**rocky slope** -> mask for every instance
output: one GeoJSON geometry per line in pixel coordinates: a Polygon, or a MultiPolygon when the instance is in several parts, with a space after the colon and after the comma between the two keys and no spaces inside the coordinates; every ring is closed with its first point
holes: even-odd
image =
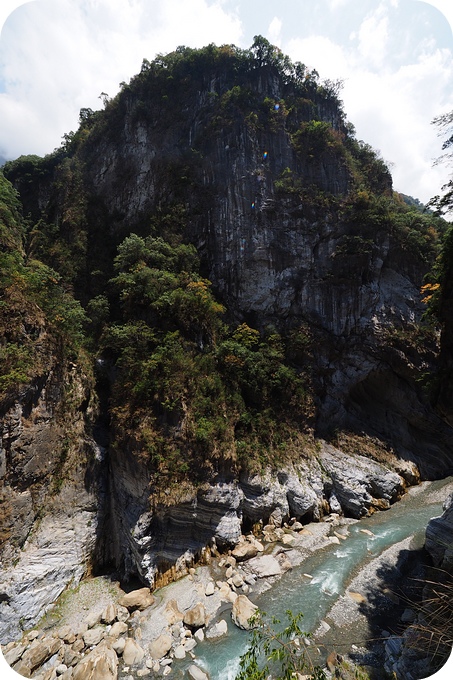
{"type": "MultiPolygon", "coordinates": [[[[100,113],[82,109],[80,130],[67,136],[64,147],[45,159],[24,158],[4,169],[18,191],[30,225],[26,235],[27,261],[44,260],[47,281],[62,279],[65,296],[72,291],[89,311],[89,349],[99,368],[97,390],[79,355],[63,356],[54,351],[33,378],[31,369],[1,403],[3,564],[0,598],[3,643],[33,624],[69,582],[78,581],[88,569],[115,570],[122,577],[163,583],[181,574],[212,545],[232,547],[245,529],[260,521],[278,524],[292,516],[307,522],[333,510],[355,517],[387,507],[418,479],[451,474],[452,427],[431,406],[421,385],[436,363],[436,337],[419,326],[424,309],[419,288],[435,254],[436,227],[416,220],[393,198],[390,174],[381,159],[355,139],[332,84],[323,84],[302,65],[292,65],[271,46],[257,43],[249,54],[231,47],[181,50],[149,64],[100,113]],[[246,361],[258,364],[262,357],[249,351],[257,337],[266,337],[266,386],[273,397],[264,401],[264,381],[235,384],[246,361]],[[264,422],[266,416],[271,444],[255,443],[255,458],[249,466],[240,453],[254,422],[264,422]],[[233,332],[220,348],[222,304],[227,325],[244,324],[241,343],[233,332]],[[170,443],[178,470],[165,492],[170,443]],[[188,244],[195,244],[202,275],[193,272],[192,256],[188,244]],[[307,396],[287,389],[303,377],[307,396]],[[290,337],[298,339],[292,353],[280,349],[290,337]],[[290,423],[279,441],[274,432],[288,417],[290,423]],[[177,344],[190,349],[177,364],[177,344]],[[201,365],[195,379],[183,371],[201,365]],[[201,398],[193,383],[207,384],[201,398]],[[286,445],[292,455],[277,458],[286,445]],[[127,242],[131,231],[141,236],[127,242]],[[95,356],[99,343],[105,354],[95,356]]],[[[21,307],[15,340],[27,334],[26,313],[21,307]]],[[[30,344],[44,333],[51,321],[42,320],[39,333],[30,334],[30,344]]]]}

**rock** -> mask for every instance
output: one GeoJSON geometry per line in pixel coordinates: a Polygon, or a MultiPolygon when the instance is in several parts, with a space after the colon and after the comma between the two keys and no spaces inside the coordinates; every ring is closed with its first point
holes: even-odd
{"type": "Polygon", "coordinates": [[[176,600],[170,600],[167,604],[164,613],[166,619],[169,625],[172,625],[183,621],[184,615],[179,609],[176,600]]]}
{"type": "Polygon", "coordinates": [[[268,578],[268,577],[281,575],[282,571],[281,566],[276,558],[271,555],[261,555],[251,559],[246,563],[245,568],[247,572],[252,572],[257,578],[268,578]]]}
{"type": "Polygon", "coordinates": [[[60,678],[60,680],[72,680],[73,676],[73,667],[69,668],[68,669],[60,678]]]}
{"type": "Polygon", "coordinates": [[[351,591],[347,591],[347,595],[354,601],[358,603],[361,603],[366,602],[366,598],[361,594],[357,592],[351,591]]]}
{"type": "Polygon", "coordinates": [[[54,668],[57,675],[63,675],[68,669],[68,667],[64,664],[60,664],[54,668]]]}
{"type": "Polygon", "coordinates": [[[79,662],[73,671],[73,680],[117,680],[117,669],[118,663],[117,656],[114,650],[109,647],[104,641],[93,650],[79,662]]]}
{"type": "Polygon", "coordinates": [[[27,648],[27,645],[21,644],[17,644],[10,649],[6,652],[3,652],[6,662],[12,667],[21,657],[27,648]]]}
{"type": "Polygon", "coordinates": [[[149,647],[149,651],[152,659],[158,660],[164,657],[168,653],[171,648],[172,644],[172,639],[170,635],[166,634],[162,634],[155,640],[150,643],[149,647]]]}
{"type": "Polygon", "coordinates": [[[256,556],[258,552],[258,547],[249,541],[245,541],[240,543],[233,549],[232,554],[235,559],[239,562],[249,559],[256,556]]]}
{"type": "Polygon", "coordinates": [[[73,644],[74,640],[75,642],[76,637],[72,629],[69,625],[66,625],[57,630],[57,634],[60,639],[69,644],[73,644]]]}
{"type": "Polygon", "coordinates": [[[126,641],[125,637],[121,637],[113,642],[112,644],[112,648],[119,656],[123,654],[124,649],[126,641]]]}
{"type": "Polygon", "coordinates": [[[84,620],[87,625],[89,629],[92,628],[98,624],[101,620],[101,612],[99,611],[90,611],[88,615],[86,616],[84,620]]]}
{"type": "Polygon", "coordinates": [[[162,674],[164,676],[166,676],[170,674],[171,672],[171,667],[169,666],[167,666],[163,669],[162,674]]]}
{"type": "Polygon", "coordinates": [[[219,638],[224,636],[228,634],[228,629],[227,622],[222,619],[212,626],[206,631],[206,638],[210,640],[219,638]]]}
{"type": "Polygon", "coordinates": [[[417,616],[415,611],[409,608],[406,608],[403,612],[401,616],[401,621],[404,623],[413,623],[415,620],[417,616]]]}
{"type": "MultiPolygon", "coordinates": [[[[186,652],[189,652],[193,650],[197,645],[197,641],[195,638],[191,638],[186,640],[184,644],[184,645],[186,652]]],[[[199,628],[201,629],[197,629],[202,631],[203,629],[199,628]]]]}
{"type": "Polygon", "coordinates": [[[326,621],[322,620],[321,620],[319,625],[315,632],[314,636],[315,638],[319,638],[323,636],[328,632],[330,631],[331,627],[326,621]]]}
{"type": "Polygon", "coordinates": [[[78,639],[73,643],[72,648],[75,652],[80,652],[84,649],[85,645],[83,639],[78,639]]]}
{"type": "Polygon", "coordinates": [[[195,639],[199,642],[201,642],[203,641],[205,636],[204,631],[202,628],[200,628],[196,630],[194,634],[195,639]]]}
{"type": "Polygon", "coordinates": [[[338,656],[336,652],[331,652],[327,657],[326,661],[326,665],[330,673],[334,674],[339,663],[339,661],[338,656]]]}
{"type": "Polygon", "coordinates": [[[185,645],[178,645],[174,650],[174,658],[178,660],[181,660],[185,658],[186,654],[186,650],[184,646],[185,645]]]}
{"type": "Polygon", "coordinates": [[[121,622],[125,622],[129,619],[130,615],[129,611],[126,607],[119,605],[117,607],[117,621],[121,622]]]}
{"type": "Polygon", "coordinates": [[[140,589],[135,590],[128,593],[121,598],[119,602],[120,605],[126,607],[129,611],[133,611],[137,610],[142,611],[152,605],[155,601],[150,589],[145,587],[140,589]]]}
{"type": "Polygon", "coordinates": [[[105,635],[105,629],[99,626],[98,627],[90,629],[83,634],[83,639],[85,643],[88,647],[94,646],[99,644],[99,643],[105,635]]]}
{"type": "Polygon", "coordinates": [[[318,454],[319,460],[326,472],[332,479],[333,491],[343,510],[356,519],[368,514],[371,508],[375,506],[376,501],[381,499],[389,503],[395,501],[404,490],[405,483],[402,477],[383,465],[364,456],[356,454],[352,456],[328,444],[324,441],[318,454]]]}
{"type": "Polygon", "coordinates": [[[75,666],[79,661],[81,657],[81,654],[75,651],[69,647],[65,647],[63,659],[64,664],[68,667],[75,666]]]}
{"type": "Polygon", "coordinates": [[[37,639],[30,646],[23,654],[19,662],[21,664],[21,668],[28,668],[32,672],[43,664],[55,654],[59,651],[63,644],[59,638],[54,638],[46,637],[41,640],[37,639]]]}
{"type": "Polygon", "coordinates": [[[188,667],[187,671],[188,675],[191,680],[209,680],[209,677],[207,673],[200,668],[194,664],[193,664],[188,667]]]}
{"type": "Polygon", "coordinates": [[[291,530],[294,531],[298,532],[303,529],[303,524],[298,521],[296,521],[291,524],[291,530]]]}
{"type": "Polygon", "coordinates": [[[117,609],[115,604],[111,603],[106,607],[102,613],[101,618],[101,622],[102,622],[108,625],[112,624],[116,620],[117,614],[117,609]]]}
{"type": "Polygon", "coordinates": [[[199,628],[206,625],[206,611],[204,605],[201,603],[197,603],[194,607],[186,612],[183,619],[185,625],[189,626],[191,628],[199,628]]]}
{"type": "Polygon", "coordinates": [[[225,576],[228,579],[232,577],[234,573],[234,570],[232,566],[231,565],[226,569],[225,576]]]}
{"type": "Polygon", "coordinates": [[[206,587],[205,591],[205,595],[208,597],[213,595],[215,591],[215,587],[214,582],[210,581],[209,581],[206,587]]]}
{"type": "Polygon", "coordinates": [[[249,630],[251,627],[249,620],[257,611],[258,607],[250,601],[246,595],[239,595],[233,604],[231,615],[231,617],[236,626],[245,630],[249,630]]]}
{"type": "Polygon", "coordinates": [[[136,674],[137,674],[137,677],[145,677],[150,675],[151,673],[151,671],[150,670],[146,668],[147,669],[139,669],[136,674]]]}
{"type": "Polygon", "coordinates": [[[435,566],[450,570],[453,566],[453,543],[451,539],[453,532],[453,493],[445,502],[443,508],[443,514],[439,517],[433,518],[428,524],[425,536],[425,547],[432,557],[435,566]]]}
{"type": "Polygon", "coordinates": [[[125,646],[123,652],[123,661],[126,665],[131,666],[135,665],[141,662],[145,654],[143,649],[136,641],[131,638],[126,638],[125,642],[125,646]]]}
{"type": "Polygon", "coordinates": [[[234,574],[231,580],[232,580],[232,584],[237,588],[239,588],[243,586],[244,582],[242,575],[238,573],[237,573],[235,574],[234,574]]]}
{"type": "Polygon", "coordinates": [[[128,628],[127,623],[123,622],[116,621],[112,626],[108,633],[110,637],[116,638],[123,634],[127,632],[128,628]]]}
{"type": "Polygon", "coordinates": [[[282,537],[282,541],[283,545],[293,545],[295,541],[295,537],[290,534],[286,534],[282,537]]]}

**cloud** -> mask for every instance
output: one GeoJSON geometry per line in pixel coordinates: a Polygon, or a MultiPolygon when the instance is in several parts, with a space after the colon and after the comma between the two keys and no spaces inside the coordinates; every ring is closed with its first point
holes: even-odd
{"type": "Polygon", "coordinates": [[[276,46],[280,46],[281,42],[281,37],[282,21],[278,17],[274,17],[271,22],[268,29],[267,35],[270,42],[276,46]]]}
{"type": "Polygon", "coordinates": [[[358,53],[361,59],[371,67],[377,70],[386,69],[386,56],[389,37],[389,18],[386,6],[383,4],[378,7],[376,11],[371,13],[365,18],[360,27],[358,33],[358,53]]]}
{"type": "Polygon", "coordinates": [[[143,58],[153,59],[158,52],[168,52],[182,44],[198,47],[214,42],[218,44],[239,42],[242,34],[241,22],[235,13],[225,11],[221,3],[213,0],[36,0],[15,11],[3,28],[0,45],[0,154],[11,158],[28,153],[46,154],[60,144],[62,135],[77,127],[79,110],[83,107],[100,108],[99,94],[106,91],[111,97],[118,92],[120,81],[127,81],[139,71],[143,58]]]}

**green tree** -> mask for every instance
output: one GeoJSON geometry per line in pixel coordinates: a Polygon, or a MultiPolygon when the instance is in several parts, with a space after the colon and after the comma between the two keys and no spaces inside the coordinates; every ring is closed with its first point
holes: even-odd
{"type": "Polygon", "coordinates": [[[305,641],[309,635],[301,630],[300,623],[303,617],[302,613],[295,615],[289,610],[285,611],[288,623],[283,630],[279,629],[280,620],[273,617],[269,623],[264,612],[258,611],[250,618],[250,623],[253,627],[249,648],[240,658],[240,671],[235,680],[267,680],[270,676],[276,680],[292,680],[300,674],[307,675],[314,680],[326,680],[326,674],[320,666],[314,663],[310,657],[308,646],[305,641]]]}

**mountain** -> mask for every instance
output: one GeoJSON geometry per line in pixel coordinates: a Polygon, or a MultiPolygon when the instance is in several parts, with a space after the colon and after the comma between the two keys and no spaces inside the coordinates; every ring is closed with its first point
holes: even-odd
{"type": "Polygon", "coordinates": [[[116,570],[122,577],[162,583],[178,576],[214,542],[222,549],[235,544],[244,528],[269,519],[279,524],[291,515],[306,521],[335,510],[357,517],[393,503],[410,483],[451,474],[452,424],[431,404],[429,390],[439,353],[437,328],[423,318],[427,307],[420,290],[438,254],[446,222],[407,205],[393,190],[390,171],[368,144],[357,140],[342,108],[336,83],[325,82],[258,36],[250,50],[211,45],[198,51],[186,47],[148,63],[100,112],[82,109],[78,131],[66,134],[64,145],[48,157],[25,156],[4,165],[2,182],[5,222],[2,233],[2,319],[5,343],[2,348],[3,498],[4,575],[0,587],[4,637],[17,636],[20,625],[33,624],[41,610],[53,601],[70,580],[77,581],[86,570],[116,570]],[[23,583],[31,584],[26,611],[22,599],[23,583]],[[48,568],[48,553],[58,554],[61,563],[48,568]]]}

